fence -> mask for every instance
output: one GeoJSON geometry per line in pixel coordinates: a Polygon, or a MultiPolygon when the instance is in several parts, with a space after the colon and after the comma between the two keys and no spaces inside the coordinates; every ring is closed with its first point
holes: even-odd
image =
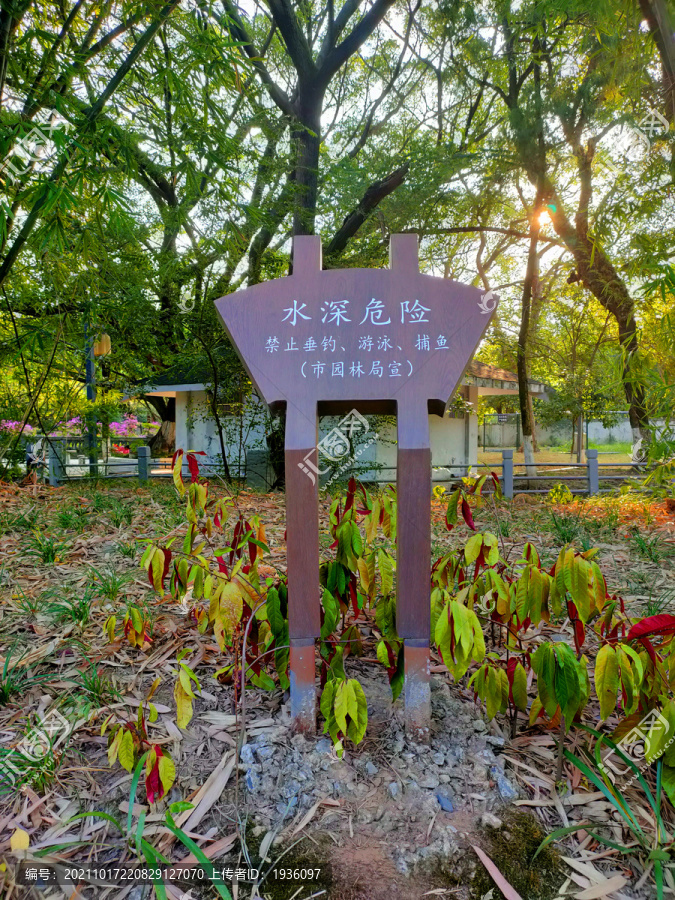
{"type": "MultiPolygon", "coordinates": [[[[599,463],[597,449],[586,450],[586,463],[536,463],[537,476],[527,476],[524,464],[514,462],[512,449],[502,450],[502,462],[488,467],[501,475],[503,494],[512,499],[515,493],[545,494],[557,483],[567,484],[573,494],[597,495],[612,488],[616,482],[642,481],[647,473],[645,467],[634,463],[599,463]]],[[[146,482],[152,477],[166,477],[171,475],[170,460],[152,458],[149,446],[139,446],[136,459],[110,459],[104,464],[105,474],[94,473],[97,477],[112,478],[136,478],[141,482],[146,482]]],[[[49,444],[47,463],[48,481],[51,486],[58,486],[66,481],[86,477],[80,474],[68,475],[69,470],[75,469],[82,470],[86,465],[67,463],[66,440],[52,439],[49,444]]],[[[467,466],[452,467],[451,481],[458,480],[467,475],[471,468],[467,466]]],[[[206,474],[217,466],[200,463],[200,469],[206,474]]]]}
{"type": "Polygon", "coordinates": [[[556,484],[566,484],[572,494],[587,495],[597,495],[610,491],[619,483],[632,483],[637,486],[643,482],[649,471],[645,465],[637,463],[599,463],[597,449],[586,450],[586,463],[535,463],[537,476],[527,476],[525,464],[514,461],[514,449],[501,450],[502,462],[476,466],[461,465],[436,468],[432,476],[433,484],[457,483],[471,472],[495,471],[501,479],[504,496],[511,499],[516,494],[547,494],[556,484]]]}
{"type": "Polygon", "coordinates": [[[546,493],[557,483],[567,484],[572,494],[580,494],[597,495],[611,490],[615,482],[643,481],[647,473],[645,466],[632,463],[599,463],[597,450],[593,449],[586,450],[586,463],[536,463],[537,476],[529,476],[521,471],[525,468],[524,464],[514,462],[513,456],[514,450],[502,450],[502,463],[490,468],[501,470],[503,494],[508,498],[513,498],[515,493],[538,494],[546,493]]]}

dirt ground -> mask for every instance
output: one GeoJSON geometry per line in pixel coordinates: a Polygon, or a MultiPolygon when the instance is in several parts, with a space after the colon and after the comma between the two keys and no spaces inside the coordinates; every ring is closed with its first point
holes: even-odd
{"type": "MultiPolygon", "coordinates": [[[[154,699],[159,717],[150,727],[153,740],[165,747],[176,763],[177,779],[168,799],[150,807],[138,795],[131,817],[133,834],[139,831],[174,862],[190,858],[187,851],[168,832],[163,821],[168,803],[189,798],[197,807],[176,820],[211,858],[237,865],[249,854],[254,863],[267,844],[263,866],[300,872],[313,866],[323,870],[317,881],[268,877],[256,893],[240,884],[236,900],[258,896],[266,900],[376,900],[433,897],[481,900],[494,888],[493,900],[501,896],[472,847],[481,848],[526,900],[555,900],[562,885],[578,891],[598,883],[554,856],[531,860],[544,834],[569,820],[607,821],[611,811],[568,769],[570,795],[560,803],[554,784],[554,736],[522,722],[518,737],[511,741],[505,721],[488,723],[464,686],[453,684],[439,658],[433,660],[434,731],[429,748],[411,744],[403,734],[400,699],[393,707],[385,674],[374,659],[374,640],[364,621],[364,658],[348,660],[349,675],[362,681],[369,703],[369,726],[364,742],[338,759],[325,736],[310,740],[291,734],[284,692],[247,691],[246,733],[233,703],[232,688],[212,677],[224,661],[212,637],[198,634],[172,600],[155,596],[138,564],[144,541],[179,528],[184,515],[168,483],[149,485],[99,485],[0,491],[0,656],[21,657],[29,675],[48,675],[46,681],[28,683],[0,706],[0,748],[13,748],[39,716],[65,698],[87,697],[90,713],[56,754],[56,768],[43,783],[0,798],[0,857],[8,865],[5,897],[109,897],[141,900],[149,891],[139,886],[91,888],[84,885],[52,894],[13,885],[10,839],[19,827],[29,835],[30,848],[45,860],[110,862],[134,856],[109,820],[71,817],[96,810],[126,823],[131,776],[118,766],[109,767],[101,724],[111,712],[121,720],[135,713],[155,678],[163,681],[154,699]],[[202,685],[193,720],[184,732],[176,727],[172,692],[178,650],[186,646],[202,685]],[[103,636],[102,626],[111,611],[119,615],[129,601],[143,609],[152,627],[152,644],[145,652],[103,636]],[[91,685],[91,673],[99,673],[103,685],[91,685]]],[[[527,498],[495,508],[487,501],[475,514],[478,526],[499,533],[505,556],[516,558],[526,539],[535,542],[546,564],[552,563],[569,530],[571,541],[592,541],[607,581],[637,611],[675,605],[675,521],[660,504],[646,505],[640,500],[584,501],[557,510],[527,498]]],[[[581,859],[600,879],[621,875],[624,886],[613,898],[647,898],[650,889],[634,890],[640,871],[624,858],[598,852],[584,835],[567,840],[564,856],[581,859]]],[[[283,496],[242,491],[237,503],[266,522],[270,566],[283,570],[285,563],[283,496]]],[[[432,520],[433,552],[438,556],[463,538],[444,529],[444,504],[435,501],[432,520]]],[[[179,888],[168,887],[168,900],[182,900],[179,888]]],[[[189,900],[212,893],[193,891],[189,900]]]]}

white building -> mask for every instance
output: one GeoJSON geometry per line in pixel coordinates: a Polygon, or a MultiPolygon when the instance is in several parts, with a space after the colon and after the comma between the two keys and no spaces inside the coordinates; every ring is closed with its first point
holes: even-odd
{"type": "MultiPolygon", "coordinates": [[[[478,441],[477,405],[479,396],[518,395],[517,376],[511,372],[472,360],[468,366],[457,393],[465,403],[457,403],[442,417],[430,414],[429,419],[434,482],[464,475],[468,467],[477,465],[478,441]],[[466,403],[470,404],[474,411],[469,413],[466,403]]],[[[193,372],[182,377],[174,370],[159,377],[144,389],[144,394],[176,399],[175,448],[204,451],[207,456],[200,461],[200,467],[219,466],[222,458],[220,434],[209,404],[209,385],[193,372]]],[[[271,486],[274,476],[269,460],[267,437],[273,427],[273,420],[265,405],[254,394],[241,415],[228,414],[227,408],[221,415],[223,441],[231,474],[245,476],[250,483],[260,487],[271,486]]],[[[368,428],[364,427],[343,459],[318,458],[323,481],[330,479],[341,465],[347,464],[345,474],[355,470],[364,481],[393,481],[396,474],[396,427],[392,418],[367,416],[368,428]]],[[[319,420],[319,441],[340,423],[338,418],[325,416],[319,420]]],[[[540,382],[530,381],[530,391],[534,397],[545,398],[546,386],[540,382]]]]}

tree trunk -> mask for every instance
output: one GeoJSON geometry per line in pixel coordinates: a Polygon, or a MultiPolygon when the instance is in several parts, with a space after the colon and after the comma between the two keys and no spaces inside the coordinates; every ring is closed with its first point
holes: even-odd
{"type": "Polygon", "coordinates": [[[533,411],[529,394],[529,377],[527,361],[527,351],[530,327],[532,297],[537,288],[539,260],[537,250],[540,227],[538,217],[540,213],[543,194],[541,188],[537,194],[531,219],[530,240],[526,272],[523,286],[521,319],[517,349],[517,367],[519,394],[519,403],[522,423],[523,449],[527,477],[538,477],[535,463],[533,442],[534,424],[533,411]]]}
{"type": "Polygon", "coordinates": [[[669,121],[675,122],[675,16],[671,14],[665,0],[640,0],[640,8],[647,21],[654,40],[659,52],[662,64],[662,76],[664,99],[664,112],[669,121]]]}
{"type": "Polygon", "coordinates": [[[575,259],[579,279],[607,311],[611,313],[617,322],[619,343],[623,356],[623,380],[624,391],[629,408],[629,415],[634,441],[643,438],[646,442],[649,437],[649,421],[646,408],[644,388],[631,373],[631,360],[639,351],[634,303],[624,283],[602,248],[589,237],[584,227],[575,228],[564,213],[560,199],[551,191],[557,207],[556,212],[551,216],[557,233],[563,240],[575,259]]]}
{"type": "Polygon", "coordinates": [[[152,451],[152,455],[156,457],[165,454],[173,453],[175,449],[176,411],[176,403],[175,398],[168,398],[146,395],[145,399],[157,412],[162,420],[160,428],[148,443],[152,451]]]}
{"type": "Polygon", "coordinates": [[[323,105],[323,91],[313,88],[302,88],[298,104],[298,121],[292,131],[292,138],[295,148],[295,157],[294,180],[296,188],[293,225],[293,235],[314,235],[318,193],[318,181],[320,146],[321,142],[320,129],[321,114],[323,105]]]}

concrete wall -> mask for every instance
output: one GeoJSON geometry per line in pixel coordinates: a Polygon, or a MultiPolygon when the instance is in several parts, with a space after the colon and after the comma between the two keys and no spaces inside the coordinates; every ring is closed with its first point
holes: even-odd
{"type": "MultiPolygon", "coordinates": [[[[221,449],[217,426],[211,414],[206,391],[178,391],[176,398],[176,430],[175,447],[187,450],[203,450],[212,464],[219,465],[221,460],[221,449]]],[[[222,419],[226,451],[230,470],[233,475],[244,474],[245,468],[245,454],[247,449],[266,449],[265,433],[269,414],[264,406],[258,402],[252,402],[242,417],[227,416],[222,419]]],[[[200,467],[206,463],[200,460],[200,467]]]]}
{"type": "MultiPolygon", "coordinates": [[[[610,444],[616,442],[632,443],[633,437],[627,413],[622,415],[618,423],[610,427],[605,427],[598,419],[588,422],[588,436],[590,444],[610,444]]],[[[508,448],[515,447],[517,436],[517,428],[514,420],[506,423],[490,423],[478,427],[478,441],[482,448],[484,440],[486,448],[508,448]]],[[[565,445],[571,443],[572,433],[571,420],[562,420],[553,425],[545,427],[536,425],[537,439],[540,447],[565,445]]],[[[660,422],[655,422],[654,425],[658,434],[660,422]]]]}

